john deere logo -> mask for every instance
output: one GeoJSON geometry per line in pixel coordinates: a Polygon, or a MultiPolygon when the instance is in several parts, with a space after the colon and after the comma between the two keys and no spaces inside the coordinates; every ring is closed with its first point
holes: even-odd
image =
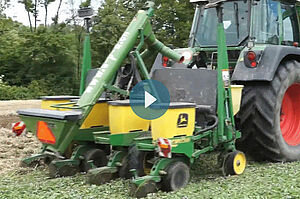
{"type": "Polygon", "coordinates": [[[177,127],[179,128],[183,128],[188,126],[188,114],[184,113],[182,114],[180,114],[178,118],[177,127]]]}

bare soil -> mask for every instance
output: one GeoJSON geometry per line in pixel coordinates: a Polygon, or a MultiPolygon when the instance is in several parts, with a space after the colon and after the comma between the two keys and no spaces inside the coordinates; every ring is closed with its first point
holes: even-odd
{"type": "Polygon", "coordinates": [[[37,152],[40,150],[41,145],[34,135],[29,133],[27,134],[22,134],[21,136],[17,137],[13,134],[11,130],[12,124],[20,120],[16,113],[16,111],[20,109],[33,108],[38,108],[42,105],[40,100],[26,100],[22,101],[18,100],[16,101],[0,101],[0,175],[9,172],[17,172],[24,171],[24,169],[20,167],[20,161],[21,159],[37,152]]]}
{"type": "Polygon", "coordinates": [[[13,100],[9,101],[0,101],[0,115],[12,115],[10,114],[16,115],[17,110],[21,109],[34,108],[40,108],[41,106],[41,100],[13,100]]]}

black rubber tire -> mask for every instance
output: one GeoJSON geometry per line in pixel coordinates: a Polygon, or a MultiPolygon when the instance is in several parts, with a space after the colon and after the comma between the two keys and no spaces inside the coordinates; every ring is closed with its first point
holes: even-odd
{"type": "Polygon", "coordinates": [[[50,164],[55,158],[56,157],[46,156],[48,157],[43,158],[43,163],[46,165],[50,165],[50,164]]]}
{"type": "MultiPolygon", "coordinates": [[[[145,160],[146,162],[149,154],[150,156],[150,152],[140,151],[136,146],[132,146],[129,148],[128,157],[129,170],[134,169],[136,169],[137,175],[140,176],[144,176],[146,175],[144,165],[145,167],[145,160]]],[[[129,175],[132,176],[132,174],[129,175]]]]}
{"type": "Polygon", "coordinates": [[[273,80],[270,82],[255,82],[246,84],[243,90],[242,102],[240,111],[238,115],[242,134],[242,138],[237,141],[237,147],[241,150],[249,154],[253,158],[258,161],[292,161],[300,160],[300,145],[294,146],[288,145],[285,141],[282,135],[280,125],[280,115],[282,100],[287,89],[294,83],[300,83],[300,63],[294,60],[285,62],[279,65],[273,80]]]}
{"type": "Polygon", "coordinates": [[[232,175],[241,175],[244,171],[246,167],[246,157],[244,153],[240,151],[236,150],[236,151],[231,152],[225,156],[225,158],[223,164],[223,173],[225,176],[232,175]],[[243,159],[238,159],[241,157],[243,157],[243,159]],[[239,167],[240,166],[242,167],[239,167]]]}
{"type": "Polygon", "coordinates": [[[164,176],[163,176],[161,184],[161,189],[164,191],[174,191],[184,187],[187,186],[187,185],[190,180],[190,169],[185,163],[178,161],[170,164],[165,171],[168,173],[164,176]]]}
{"type": "Polygon", "coordinates": [[[93,160],[93,164],[97,167],[99,167],[106,166],[108,162],[108,159],[105,152],[103,150],[99,149],[92,149],[88,151],[87,151],[84,156],[84,160],[82,162],[81,166],[81,170],[84,172],[86,172],[91,169],[91,167],[88,163],[88,161],[93,160]]]}
{"type": "Polygon", "coordinates": [[[128,179],[132,177],[132,175],[130,171],[128,159],[128,156],[127,156],[125,157],[124,157],[122,161],[122,165],[119,170],[118,172],[119,176],[120,177],[126,179],[128,179]]]}

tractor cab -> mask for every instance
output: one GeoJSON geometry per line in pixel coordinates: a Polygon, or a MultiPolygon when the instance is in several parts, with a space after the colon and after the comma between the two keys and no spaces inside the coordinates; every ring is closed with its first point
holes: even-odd
{"type": "MultiPolygon", "coordinates": [[[[223,2],[223,20],[226,37],[226,43],[229,51],[228,53],[231,66],[234,67],[242,49],[251,41],[250,48],[254,45],[282,45],[291,46],[296,45],[295,42],[299,42],[299,22],[296,9],[297,5],[295,1],[255,0],[247,0],[243,1],[227,1],[223,2]]],[[[190,42],[189,46],[205,53],[200,53],[201,57],[196,60],[207,60],[197,63],[198,67],[208,65],[217,58],[212,54],[217,48],[217,31],[216,27],[218,20],[216,9],[206,7],[207,2],[194,0],[190,2],[197,3],[196,10],[190,36],[190,42]]]]}

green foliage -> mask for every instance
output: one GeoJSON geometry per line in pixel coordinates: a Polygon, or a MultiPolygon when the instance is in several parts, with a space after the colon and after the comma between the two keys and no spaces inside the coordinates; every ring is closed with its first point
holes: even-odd
{"type": "Polygon", "coordinates": [[[83,2],[82,2],[80,6],[80,8],[84,8],[92,6],[91,5],[91,0],[87,0],[83,2]]]}
{"type": "MultiPolygon", "coordinates": [[[[34,31],[30,28],[18,23],[4,17],[0,17],[0,75],[4,75],[3,80],[6,86],[11,86],[5,94],[0,93],[0,98],[10,99],[25,99],[37,96],[38,91],[26,90],[31,88],[35,81],[45,84],[47,89],[41,93],[66,94],[76,94],[79,86],[80,73],[81,69],[84,28],[78,25],[74,20],[74,24],[65,23],[59,24],[55,23],[47,27],[40,26],[34,31]],[[29,93],[19,95],[20,91],[29,93]]],[[[106,0],[98,10],[98,15],[94,18],[95,23],[92,29],[91,39],[92,53],[92,61],[93,67],[100,67],[103,62],[126,28],[131,21],[138,10],[144,6],[146,0],[106,0]]],[[[188,0],[178,0],[174,1],[164,0],[156,0],[156,8],[155,15],[153,19],[153,30],[159,40],[161,40],[164,44],[176,47],[186,47],[187,43],[194,10],[188,0]]],[[[29,20],[35,9],[34,3],[39,2],[47,5],[56,0],[21,0],[28,14],[29,20]]],[[[85,0],[80,7],[90,6],[91,0],[85,0]]]]}
{"type": "Polygon", "coordinates": [[[3,81],[10,85],[27,87],[29,85],[35,80],[41,82],[47,82],[48,87],[51,87],[55,94],[69,94],[73,93],[75,89],[76,73],[76,64],[75,66],[76,55],[75,40],[72,32],[64,29],[61,30],[41,27],[38,28],[36,32],[32,32],[26,27],[15,23],[8,19],[0,20],[0,30],[3,34],[0,35],[0,75],[4,75],[3,81]]]}
{"type": "MultiPolygon", "coordinates": [[[[93,59],[94,66],[99,67],[105,59],[124,31],[133,18],[137,11],[142,8],[147,0],[122,0],[118,1],[110,0],[106,0],[104,4],[98,9],[98,15],[95,19],[96,23],[93,27],[92,37],[93,59]]],[[[193,5],[187,0],[178,0],[174,1],[164,0],[155,0],[156,6],[155,15],[153,19],[153,30],[158,39],[167,45],[171,45],[176,48],[188,46],[188,39],[194,12],[193,5]]]]}
{"type": "MultiPolygon", "coordinates": [[[[199,199],[214,198],[218,199],[235,198],[299,198],[300,192],[299,182],[300,166],[300,162],[286,163],[250,163],[246,169],[245,173],[239,176],[234,176],[224,177],[216,166],[216,162],[207,157],[197,162],[192,171],[192,178],[187,187],[174,192],[164,192],[160,191],[156,193],[150,194],[145,198],[152,199],[199,199]]],[[[129,199],[130,180],[125,180],[117,179],[109,183],[100,186],[90,185],[86,183],[86,176],[81,174],[71,177],[52,179],[47,178],[47,170],[41,170],[37,170],[21,174],[9,173],[5,174],[0,177],[0,198],[65,198],[90,198],[113,199],[111,198],[125,199],[129,199]]]]}
{"type": "Polygon", "coordinates": [[[41,80],[39,81],[33,80],[27,87],[17,86],[10,86],[2,82],[0,82],[0,100],[9,100],[13,99],[17,100],[36,99],[40,97],[41,96],[54,95],[55,93],[49,87],[46,83],[46,82],[41,80]]]}

